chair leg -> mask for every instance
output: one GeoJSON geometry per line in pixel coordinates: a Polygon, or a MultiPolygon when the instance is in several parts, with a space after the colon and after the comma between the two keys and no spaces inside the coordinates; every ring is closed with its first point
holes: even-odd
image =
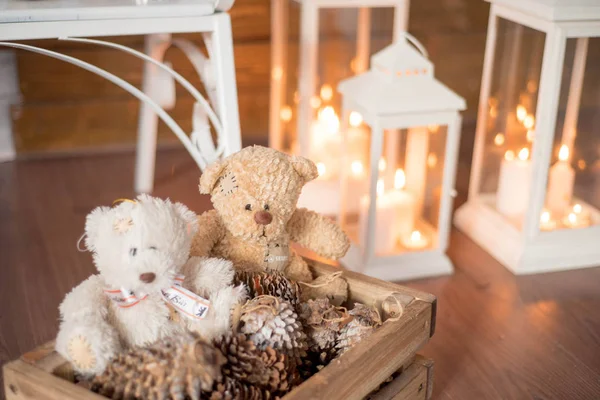
{"type": "MultiPolygon", "coordinates": [[[[150,193],[153,189],[155,167],[156,147],[157,137],[158,117],[147,103],[141,101],[138,125],[138,139],[137,146],[134,188],[137,193],[150,193]]],[[[153,34],[145,36],[145,53],[158,61],[162,61],[166,50],[170,43],[170,34],[153,34]]],[[[158,80],[159,71],[157,67],[149,63],[145,63],[143,70],[143,81],[142,85],[144,93],[155,99],[153,91],[155,91],[158,80]]]]}
{"type": "Polygon", "coordinates": [[[234,59],[232,35],[230,18],[228,14],[224,13],[219,13],[214,16],[214,31],[209,35],[209,41],[205,44],[210,47],[211,53],[213,57],[212,63],[216,82],[216,89],[218,101],[218,109],[220,118],[225,132],[227,143],[225,156],[241,150],[241,138],[238,105],[234,59]]]}

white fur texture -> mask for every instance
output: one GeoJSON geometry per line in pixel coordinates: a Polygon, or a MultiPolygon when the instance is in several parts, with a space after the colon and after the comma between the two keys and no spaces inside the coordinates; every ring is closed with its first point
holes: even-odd
{"type": "Polygon", "coordinates": [[[91,251],[99,274],[92,276],[73,289],[65,298],[60,307],[61,322],[56,344],[57,351],[73,363],[78,372],[89,375],[101,373],[110,359],[124,348],[135,345],[147,345],[159,339],[180,333],[191,328],[209,339],[220,335],[229,330],[231,310],[246,297],[243,287],[231,287],[234,271],[231,262],[219,259],[189,257],[191,241],[197,229],[197,216],[183,205],[141,194],[135,202],[124,202],[113,208],[99,207],[88,215],[86,223],[86,246],[91,251]],[[184,272],[186,276],[183,286],[209,300],[211,306],[204,320],[193,322],[181,315],[174,319],[170,319],[171,311],[161,296],[161,289],[171,286],[176,275],[184,272]],[[147,298],[131,308],[120,308],[103,293],[104,288],[125,288],[133,291],[138,295],[147,294],[147,298]],[[94,359],[94,365],[87,369],[77,368],[78,362],[69,351],[70,344],[75,337],[86,341],[92,354],[81,355],[82,359],[94,359]],[[153,273],[156,277],[153,282],[144,283],[139,275],[153,273]]]}

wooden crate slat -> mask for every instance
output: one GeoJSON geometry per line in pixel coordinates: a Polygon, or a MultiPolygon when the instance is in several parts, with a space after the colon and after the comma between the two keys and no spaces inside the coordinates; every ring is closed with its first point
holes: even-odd
{"type": "Polygon", "coordinates": [[[433,383],[433,361],[417,354],[414,362],[404,370],[400,375],[374,395],[370,397],[370,400],[427,400],[431,398],[433,383]]]}

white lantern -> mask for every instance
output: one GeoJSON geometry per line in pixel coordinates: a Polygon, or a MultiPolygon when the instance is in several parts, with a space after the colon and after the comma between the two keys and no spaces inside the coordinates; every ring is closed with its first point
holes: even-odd
{"type": "Polygon", "coordinates": [[[588,46],[597,57],[600,46],[600,2],[587,0],[492,0],[489,22],[476,136],[468,202],[458,210],[455,220],[457,226],[516,274],[524,274],[596,265],[600,264],[600,162],[600,124],[598,120],[600,86],[598,78],[598,61],[587,60],[588,46]]]}
{"type": "MultiPolygon", "coordinates": [[[[329,215],[336,215],[339,211],[339,168],[341,136],[339,130],[340,101],[335,89],[339,81],[367,70],[369,58],[375,51],[391,43],[397,34],[406,30],[407,26],[409,0],[272,0],[272,56],[269,141],[272,148],[310,158],[319,166],[320,177],[305,186],[298,205],[329,215]]],[[[363,164],[367,158],[365,148],[367,137],[359,115],[353,115],[350,151],[354,154],[355,170],[367,167],[363,164]]]]}
{"type": "MultiPolygon", "coordinates": [[[[448,241],[455,173],[461,125],[460,111],[465,109],[465,101],[434,78],[434,68],[421,44],[405,32],[402,38],[372,57],[369,71],[341,82],[338,88],[343,97],[343,121],[348,121],[351,114],[358,111],[370,129],[370,149],[368,164],[362,172],[368,183],[363,185],[352,169],[346,167],[350,161],[346,150],[341,164],[342,188],[340,223],[351,239],[352,245],[342,262],[349,268],[379,278],[391,280],[406,279],[452,273],[452,265],[445,253],[448,241]]],[[[341,132],[348,132],[344,125],[341,132]]]]}

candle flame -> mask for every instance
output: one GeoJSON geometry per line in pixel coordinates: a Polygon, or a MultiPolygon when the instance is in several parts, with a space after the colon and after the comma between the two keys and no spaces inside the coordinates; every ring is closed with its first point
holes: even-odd
{"type": "Polygon", "coordinates": [[[528,115],[524,118],[523,122],[523,126],[524,125],[527,130],[528,128],[528,130],[533,128],[535,124],[535,117],[532,115],[528,115]]]}
{"type": "Polygon", "coordinates": [[[319,161],[316,165],[317,167],[318,175],[321,176],[325,174],[326,172],[326,167],[324,163],[320,162],[319,161]]]}
{"type": "Polygon", "coordinates": [[[567,161],[569,158],[569,148],[567,145],[563,144],[560,149],[559,152],[558,157],[560,161],[567,161]]]}
{"type": "Polygon", "coordinates": [[[550,215],[549,211],[543,211],[541,215],[540,220],[543,223],[548,223],[550,220],[550,215]]]}
{"type": "Polygon", "coordinates": [[[530,128],[527,132],[526,136],[526,140],[531,143],[531,141],[532,143],[534,138],[535,132],[535,131],[531,129],[530,128]]]}
{"type": "Polygon", "coordinates": [[[502,146],[505,142],[505,137],[503,133],[497,133],[494,138],[494,142],[496,146],[502,146]]]}
{"type": "Polygon", "coordinates": [[[387,166],[387,164],[386,159],[382,157],[379,161],[378,166],[378,168],[380,172],[384,172],[387,166]]]}
{"type": "Polygon", "coordinates": [[[332,106],[327,106],[318,111],[318,118],[319,122],[323,124],[328,134],[334,134],[338,133],[339,129],[340,122],[338,117],[335,111],[332,106]]]}
{"type": "Polygon", "coordinates": [[[398,168],[395,173],[394,184],[394,188],[400,190],[404,188],[406,184],[406,178],[404,170],[402,168],[398,168]]]}
{"type": "Polygon", "coordinates": [[[579,204],[575,204],[573,207],[573,211],[577,214],[581,213],[582,211],[582,206],[579,204]]]}
{"type": "Polygon", "coordinates": [[[379,180],[378,178],[376,190],[377,192],[377,196],[380,196],[384,194],[384,192],[385,188],[383,179],[380,178],[379,180]]]}
{"type": "Polygon", "coordinates": [[[364,168],[362,162],[357,160],[358,161],[353,161],[351,164],[351,170],[353,174],[357,176],[362,175],[364,168]]]}
{"type": "Polygon", "coordinates": [[[569,213],[568,217],[568,221],[572,224],[575,224],[577,221],[577,215],[574,213],[569,213]]]}
{"type": "Polygon", "coordinates": [[[421,232],[417,230],[413,230],[410,236],[411,241],[415,242],[421,240],[422,236],[421,232]]]}
{"type": "Polygon", "coordinates": [[[516,109],[516,112],[517,118],[520,122],[524,122],[524,121],[527,116],[528,115],[527,110],[524,105],[518,105],[516,109]]]}
{"type": "Polygon", "coordinates": [[[587,165],[585,160],[581,159],[579,161],[578,159],[577,165],[580,170],[585,170],[586,166],[587,165]]]}
{"type": "Polygon", "coordinates": [[[439,125],[431,124],[433,125],[428,125],[428,128],[431,133],[437,133],[439,130],[440,126],[439,125]]]}
{"type": "Polygon", "coordinates": [[[527,148],[523,148],[519,151],[518,156],[518,158],[522,161],[526,161],[529,157],[529,149],[527,148]]]}
{"type": "Polygon", "coordinates": [[[312,96],[310,100],[310,104],[312,108],[316,109],[320,107],[322,102],[321,103],[321,99],[317,96],[312,96]]]}
{"type": "Polygon", "coordinates": [[[320,90],[320,94],[321,98],[325,101],[328,101],[332,99],[333,95],[333,90],[330,84],[323,84],[320,90]]]}
{"type": "Polygon", "coordinates": [[[287,122],[291,121],[292,117],[292,111],[291,107],[286,105],[286,106],[283,107],[280,112],[280,117],[282,121],[287,122]]]}
{"type": "Polygon", "coordinates": [[[514,160],[515,156],[514,151],[510,150],[507,150],[505,153],[505,157],[504,155],[505,160],[510,161],[514,160]]]}
{"type": "Polygon", "coordinates": [[[282,78],[283,74],[283,69],[279,66],[277,66],[272,69],[272,79],[279,81],[282,78]]]}
{"type": "Polygon", "coordinates": [[[494,106],[490,108],[490,115],[492,118],[496,118],[498,115],[498,108],[495,106],[494,106]]]}
{"type": "Polygon", "coordinates": [[[353,127],[357,127],[361,125],[363,121],[363,118],[361,114],[355,111],[352,111],[349,116],[349,124],[353,127]]]}
{"type": "Polygon", "coordinates": [[[427,158],[427,165],[431,168],[435,167],[437,164],[438,159],[435,153],[430,153],[427,158]]]}

